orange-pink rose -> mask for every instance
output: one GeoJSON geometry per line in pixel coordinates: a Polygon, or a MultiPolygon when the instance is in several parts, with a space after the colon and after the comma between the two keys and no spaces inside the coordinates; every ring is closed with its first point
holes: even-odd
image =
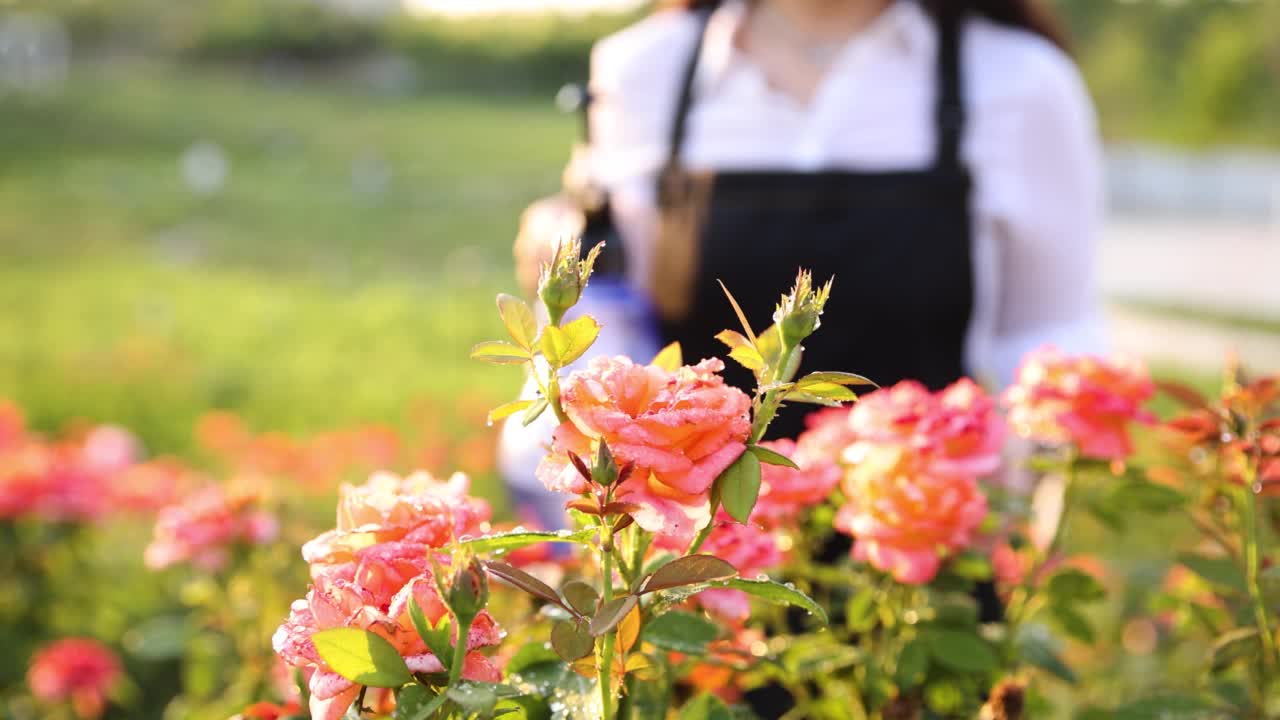
{"type": "Polygon", "coordinates": [[[428,473],[420,471],[403,478],[384,472],[376,473],[362,486],[343,485],[339,490],[336,529],[324,533],[303,546],[303,557],[310,563],[336,563],[350,560],[357,550],[380,543],[399,541],[439,548],[464,535],[481,535],[487,532],[491,509],[486,501],[469,496],[470,481],[464,474],[456,473],[446,481],[438,480],[428,473]]]}
{"type": "Polygon", "coordinates": [[[157,516],[153,540],[144,551],[144,562],[150,569],[162,569],[178,563],[188,562],[202,570],[215,571],[226,567],[233,546],[263,544],[273,541],[278,533],[278,522],[274,516],[259,507],[259,497],[251,493],[232,491],[218,485],[211,485],[192,493],[179,503],[162,508],[157,516]]]}
{"type": "Polygon", "coordinates": [[[84,720],[95,720],[105,712],[110,694],[122,676],[120,663],[113,652],[95,640],[84,638],[68,638],[55,642],[36,653],[28,670],[27,680],[32,693],[37,699],[47,703],[69,702],[75,715],[84,720]]]}
{"type": "Polygon", "coordinates": [[[863,449],[858,463],[849,469],[843,483],[843,491],[850,501],[838,510],[834,527],[855,537],[853,556],[893,575],[900,583],[922,584],[931,581],[940,568],[943,555],[968,546],[975,530],[987,514],[987,503],[974,477],[936,472],[928,457],[902,445],[883,445],[863,449]]]}
{"type": "Polygon", "coordinates": [[[863,397],[850,413],[849,422],[856,442],[847,452],[854,452],[855,456],[846,458],[856,462],[857,448],[871,445],[902,444],[925,456],[935,472],[976,477],[992,473],[999,467],[1005,426],[997,413],[994,401],[975,383],[965,377],[936,394],[915,381],[906,381],[863,397]]]}
{"type": "MultiPolygon", "coordinates": [[[[782,563],[783,555],[777,535],[755,523],[755,512],[751,518],[752,522],[746,524],[738,523],[722,509],[716,514],[717,525],[709,534],[700,552],[713,555],[732,564],[742,577],[752,577],[762,572],[776,567],[782,563]]],[[[739,623],[746,621],[750,614],[749,597],[741,591],[729,589],[705,590],[695,596],[699,604],[710,612],[727,621],[739,623]]]]}
{"type": "Polygon", "coordinates": [[[822,503],[840,482],[841,470],[834,460],[835,454],[816,452],[788,439],[760,443],[765,447],[786,456],[798,465],[799,469],[763,463],[761,488],[757,502],[750,519],[768,529],[795,525],[806,509],[822,503]]]}
{"type": "Polygon", "coordinates": [[[853,440],[840,454],[848,468],[841,485],[848,502],[836,513],[835,528],[855,537],[854,556],[892,574],[900,583],[926,583],[936,575],[944,557],[969,545],[975,529],[987,515],[987,503],[976,480],[998,468],[1005,428],[990,397],[971,381],[964,378],[940,392],[932,393],[919,383],[908,381],[865,395],[848,415],[848,429],[853,440]]]}
{"type": "Polygon", "coordinates": [[[1006,391],[1004,401],[1010,411],[1010,423],[1019,435],[1048,443],[1073,443],[1083,456],[1121,461],[1134,452],[1128,426],[1135,422],[1151,422],[1155,418],[1142,407],[1154,395],[1154,386],[1143,363],[1136,359],[1119,357],[1107,360],[1091,356],[1068,356],[1049,345],[1026,355],[1017,374],[1015,384],[1006,391]]]}
{"type": "Polygon", "coordinates": [[[724,364],[715,358],[671,372],[656,366],[637,365],[625,357],[595,358],[586,369],[571,374],[562,385],[561,399],[568,420],[555,430],[551,454],[542,461],[537,474],[549,490],[581,494],[589,488],[567,458],[568,451],[590,457],[601,439],[605,440],[620,465],[634,464],[634,471],[618,490],[617,497],[640,506],[633,514],[638,525],[675,543],[686,542],[710,520],[708,491],[717,476],[744,452],[750,427],[750,399],[739,390],[725,384],[719,373],[724,364]]]}
{"type": "MultiPolygon", "coordinates": [[[[359,693],[359,686],[332,671],[317,652],[310,637],[317,631],[348,626],[373,632],[392,643],[413,672],[433,673],[443,671],[443,665],[428,649],[412,624],[408,610],[411,597],[434,625],[449,611],[440,597],[423,546],[415,543],[388,543],[359,550],[352,562],[331,566],[313,567],[314,584],[305,598],[294,602],[289,617],[277,630],[272,639],[274,649],[287,664],[310,673],[310,712],[314,720],[335,720],[342,717],[359,693]]],[[[470,679],[497,683],[501,672],[477,648],[499,644],[504,634],[487,611],[480,612],[469,631],[463,676],[470,679]]]]}

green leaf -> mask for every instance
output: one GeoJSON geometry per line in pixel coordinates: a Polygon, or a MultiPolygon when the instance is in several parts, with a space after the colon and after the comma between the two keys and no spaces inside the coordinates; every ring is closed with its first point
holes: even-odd
{"type": "Polygon", "coordinates": [[[841,407],[844,401],[827,397],[823,397],[818,395],[793,390],[785,394],[784,399],[790,402],[797,402],[818,405],[826,407],[841,407]]]}
{"type": "Polygon", "coordinates": [[[611,630],[619,624],[636,605],[638,600],[637,596],[628,594],[614,599],[601,605],[595,616],[590,621],[590,634],[597,637],[611,630]]]}
{"type": "Polygon", "coordinates": [[[642,639],[662,649],[689,654],[701,654],[706,652],[707,645],[718,637],[719,629],[714,623],[702,616],[686,612],[672,611],[654,617],[643,629],[642,639]]]}
{"type": "Polygon", "coordinates": [[[833,371],[822,371],[812,373],[796,381],[797,388],[813,383],[830,383],[847,386],[852,385],[867,385],[875,387],[879,387],[875,382],[863,376],[853,373],[833,371]]]}
{"type": "Polygon", "coordinates": [[[1209,657],[1211,669],[1215,672],[1222,671],[1240,660],[1261,657],[1260,635],[1256,627],[1246,627],[1233,630],[1218,638],[1211,648],[1209,657]]]}
{"type": "Polygon", "coordinates": [[[1222,716],[1214,713],[1216,706],[1203,698],[1190,695],[1165,695],[1135,701],[1116,709],[1112,720],[1207,720],[1222,716]]]}
{"type": "Polygon", "coordinates": [[[972,628],[978,624],[979,610],[977,603],[972,596],[959,593],[945,593],[934,602],[937,616],[937,622],[944,625],[961,628],[972,628]]]}
{"type": "Polygon", "coordinates": [[[450,619],[447,613],[442,617],[437,625],[433,626],[423,612],[416,599],[411,596],[408,604],[410,617],[415,629],[431,651],[441,663],[447,672],[452,660],[452,650],[450,626],[450,619]]]}
{"type": "Polygon", "coordinates": [[[733,348],[729,353],[729,357],[745,368],[754,372],[760,371],[764,369],[766,362],[759,352],[753,347],[749,345],[743,345],[733,348]]]}
{"type": "Polygon", "coordinates": [[[458,705],[463,712],[464,717],[468,717],[473,714],[483,717],[491,717],[500,697],[493,684],[468,681],[464,681],[455,686],[449,687],[445,693],[449,700],[458,705]]]}
{"type": "Polygon", "coordinates": [[[532,640],[521,646],[506,664],[505,671],[508,675],[518,674],[535,665],[549,662],[554,663],[558,662],[558,657],[554,650],[547,648],[544,641],[532,640]]]}
{"type": "Polygon", "coordinates": [[[1138,511],[1154,514],[1163,514],[1183,507],[1188,500],[1183,494],[1172,488],[1144,480],[1117,482],[1107,497],[1107,504],[1119,512],[1138,511]]]}
{"type": "Polygon", "coordinates": [[[403,659],[394,647],[385,639],[371,632],[356,628],[336,628],[315,633],[310,637],[320,656],[333,671],[350,681],[365,686],[385,688],[397,688],[411,681],[412,677],[403,659]]]}
{"type": "Polygon", "coordinates": [[[531,357],[530,352],[513,344],[501,341],[485,341],[474,346],[470,353],[470,358],[496,364],[521,364],[529,361],[531,357]]]}
{"type": "Polygon", "coordinates": [[[991,579],[993,572],[992,564],[989,558],[974,552],[964,552],[953,557],[948,564],[948,570],[961,578],[977,582],[985,581],[991,579]]]}
{"type": "Polygon", "coordinates": [[[922,637],[916,637],[906,644],[898,656],[895,677],[896,682],[904,689],[914,688],[923,682],[927,674],[929,663],[929,646],[922,637]]]}
{"type": "Polygon", "coordinates": [[[787,456],[760,445],[752,444],[748,446],[748,450],[757,457],[760,462],[768,464],[787,467],[798,470],[799,466],[787,456]]]}
{"type": "Polygon", "coordinates": [[[549,406],[549,402],[545,397],[540,397],[534,401],[525,413],[522,419],[522,425],[526,427],[538,419],[549,406]]]}
{"type": "Polygon", "coordinates": [[[533,342],[537,333],[537,325],[532,311],[526,303],[519,298],[506,294],[499,294],[496,299],[500,315],[512,339],[520,346],[528,350],[532,349],[533,342]]]}
{"type": "Polygon", "coordinates": [[[742,327],[753,346],[757,344],[757,339],[744,313],[736,300],[722,281],[717,280],[733,309],[740,322],[742,327]]]}
{"type": "Polygon", "coordinates": [[[760,460],[752,453],[744,451],[716,480],[716,493],[722,505],[731,517],[742,523],[747,522],[758,498],[761,481],[761,473],[760,460]]]}
{"type": "Polygon", "coordinates": [[[544,601],[561,606],[563,602],[557,593],[550,587],[537,578],[524,571],[499,561],[489,560],[481,561],[486,570],[495,577],[544,601]]]}
{"type": "Polygon", "coordinates": [[[1222,557],[1212,557],[1188,553],[1180,553],[1177,557],[1177,561],[1202,578],[1215,585],[1239,592],[1244,592],[1246,587],[1244,577],[1237,565],[1228,558],[1222,557]]]}
{"type": "Polygon", "coordinates": [[[961,672],[987,673],[995,670],[1000,666],[997,655],[988,643],[973,631],[937,627],[928,629],[922,636],[927,644],[934,659],[942,665],[961,672]]]}
{"type": "Polygon", "coordinates": [[[790,584],[784,584],[769,580],[735,578],[729,580],[712,583],[713,586],[740,590],[752,596],[774,604],[795,606],[815,616],[825,625],[829,624],[827,613],[816,601],[790,584]]]}
{"type": "Polygon", "coordinates": [[[686,704],[681,710],[678,720],[735,720],[731,711],[718,697],[704,692],[686,704]]]}
{"type": "Polygon", "coordinates": [[[945,679],[928,684],[924,691],[925,705],[934,712],[945,717],[956,717],[966,702],[967,695],[964,689],[951,679],[945,679]]]}
{"type": "Polygon", "coordinates": [[[846,607],[846,624],[849,629],[855,632],[865,632],[873,628],[878,617],[874,603],[877,593],[876,588],[869,585],[859,590],[849,601],[846,607]]]}
{"type": "Polygon", "coordinates": [[[488,413],[486,421],[487,425],[492,426],[498,421],[506,418],[518,412],[535,404],[536,400],[532,399],[527,399],[505,403],[495,408],[488,413]]]}
{"type": "Polygon", "coordinates": [[[574,580],[564,584],[561,588],[561,595],[571,608],[584,616],[592,616],[596,612],[599,601],[599,595],[595,588],[581,580],[574,580]]]}
{"type": "Polygon", "coordinates": [[[590,632],[587,622],[580,621],[561,621],[554,624],[551,631],[551,644],[557,655],[566,662],[571,662],[590,655],[594,649],[595,641],[590,632]]]}
{"type": "Polygon", "coordinates": [[[1023,628],[1017,638],[1017,645],[1021,658],[1031,665],[1037,667],[1066,682],[1075,685],[1078,681],[1078,677],[1060,657],[1047,628],[1042,625],[1030,625],[1023,628]]]}
{"type": "Polygon", "coordinates": [[[566,366],[583,355],[591,347],[598,335],[601,327],[593,317],[584,315],[566,324],[562,327],[548,326],[544,329],[539,344],[543,354],[552,365],[558,367],[566,366]]]}
{"type": "Polygon", "coordinates": [[[679,342],[672,342],[663,348],[653,359],[650,364],[656,366],[669,372],[674,372],[680,368],[683,364],[682,348],[679,342]]]}
{"type": "Polygon", "coordinates": [[[593,529],[584,529],[571,533],[560,531],[532,531],[526,530],[492,534],[459,541],[460,546],[474,553],[480,554],[498,551],[509,551],[544,542],[570,543],[584,545],[590,545],[597,531],[593,529]]]}
{"type": "Polygon", "coordinates": [[[443,695],[435,695],[423,685],[413,684],[399,690],[393,720],[428,720],[444,703],[447,698],[443,695]]]}
{"type": "Polygon", "coordinates": [[[1046,591],[1054,603],[1069,604],[1096,602],[1105,598],[1106,592],[1102,585],[1092,576],[1078,569],[1072,568],[1066,568],[1055,573],[1046,584],[1046,591]]]}
{"type": "Polygon", "coordinates": [[[737,575],[737,569],[731,564],[715,556],[704,554],[697,554],[677,558],[660,567],[645,581],[640,584],[640,594],[678,587],[731,578],[737,575]]]}
{"type": "Polygon", "coordinates": [[[805,385],[797,383],[795,389],[787,393],[785,397],[790,400],[792,396],[805,398],[802,402],[813,402],[808,398],[816,398],[839,403],[857,401],[857,395],[846,387],[835,383],[827,383],[816,382],[805,385]]]}
{"type": "Polygon", "coordinates": [[[1050,612],[1059,625],[1068,635],[1085,644],[1092,644],[1096,637],[1091,624],[1088,619],[1078,612],[1072,606],[1062,603],[1050,604],[1050,612]]]}
{"type": "Polygon", "coordinates": [[[592,476],[596,483],[607,487],[617,481],[619,477],[619,468],[606,441],[602,438],[599,442],[597,454],[592,472],[592,476]]]}

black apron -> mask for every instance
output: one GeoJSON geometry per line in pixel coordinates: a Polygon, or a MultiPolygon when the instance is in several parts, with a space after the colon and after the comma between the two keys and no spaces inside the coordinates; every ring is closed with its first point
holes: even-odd
{"type": "MultiPolygon", "coordinates": [[[[800,371],[831,370],[858,372],[884,386],[913,378],[936,390],[964,376],[964,343],[973,305],[973,273],[971,257],[970,175],[958,156],[963,124],[958,18],[939,17],[935,110],[936,146],[933,166],[919,170],[883,171],[831,170],[808,172],[766,170],[714,173],[702,207],[690,308],[683,318],[661,322],[665,342],[680,341],[687,363],[711,356],[726,357],[727,349],[713,338],[720,330],[741,328],[717,281],[731,289],[757,333],[769,325],[778,298],[792,286],[799,268],[812,269],[815,283],[836,278],[821,327],[806,343],[800,371]]],[[[660,205],[671,204],[671,178],[682,176],[680,160],[702,39],[698,39],[684,75],[671,132],[670,161],[659,188],[660,205]]],[[[769,437],[795,437],[803,428],[803,418],[814,406],[798,405],[784,408],[770,428],[769,437]]],[[[755,384],[749,373],[728,359],[727,379],[749,392],[755,384]]]]}

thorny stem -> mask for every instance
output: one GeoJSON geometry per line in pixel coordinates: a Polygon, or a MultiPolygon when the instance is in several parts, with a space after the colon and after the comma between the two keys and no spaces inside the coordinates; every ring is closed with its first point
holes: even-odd
{"type": "Polygon", "coordinates": [[[459,618],[458,627],[458,633],[451,664],[449,670],[449,686],[453,687],[457,685],[461,678],[469,643],[469,632],[474,618],[463,623],[459,618]]]}
{"type": "Polygon", "coordinates": [[[1074,453],[1067,459],[1063,469],[1063,493],[1060,514],[1051,539],[1043,554],[1039,556],[1025,574],[1021,582],[1011,595],[1007,611],[1007,632],[1005,640],[1006,658],[1010,655],[1021,624],[1029,615],[1028,611],[1035,592],[1035,584],[1039,575],[1053,558],[1058,551],[1063,540],[1072,504],[1073,489],[1076,484],[1077,464],[1077,457],[1074,453]]]}
{"type": "Polygon", "coordinates": [[[1256,486],[1257,478],[1257,463],[1251,459],[1247,466],[1243,491],[1244,504],[1241,510],[1244,523],[1244,567],[1246,583],[1253,605],[1255,619],[1263,647],[1263,665],[1269,675],[1275,669],[1277,660],[1275,639],[1272,633],[1260,582],[1260,545],[1256,486]]]}
{"type": "MultiPolygon", "coordinates": [[[[615,636],[614,632],[605,632],[602,639],[600,654],[597,665],[602,705],[602,715],[605,720],[613,720],[615,714],[611,667],[613,658],[615,636]]],[[[602,598],[602,606],[613,600],[613,538],[612,527],[606,520],[602,527],[602,549],[601,553],[603,577],[602,598]]]]}

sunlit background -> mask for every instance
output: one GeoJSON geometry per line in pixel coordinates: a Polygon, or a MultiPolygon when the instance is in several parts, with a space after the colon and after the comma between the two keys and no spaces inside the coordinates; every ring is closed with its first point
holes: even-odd
{"type": "MultiPolygon", "coordinates": [[[[514,393],[519,374],[468,362],[466,349],[497,332],[491,297],[513,285],[510,247],[521,208],[554,191],[578,123],[557,110],[552,98],[563,83],[584,80],[591,42],[641,16],[647,4],[625,0],[63,0],[51,2],[0,1],[0,395],[22,408],[33,428],[53,434],[91,422],[114,422],[135,432],[149,453],[200,457],[206,450],[192,430],[211,409],[230,411],[252,432],[296,439],[358,426],[386,427],[413,449],[401,460],[440,472],[463,468],[501,509],[484,411],[514,393]]],[[[1099,110],[1108,148],[1110,218],[1100,260],[1114,345],[1146,356],[1156,368],[1209,387],[1228,349],[1256,367],[1280,369],[1280,0],[1057,0],[1099,110]]],[[[129,585],[135,601],[112,604],[71,592],[49,611],[56,630],[115,638],[126,651],[137,686],[131,717],[159,717],[174,692],[215,708],[222,689],[216,672],[180,655],[204,636],[195,630],[143,623],[178,612],[172,582],[145,578],[129,585]]],[[[1187,669],[1155,665],[1153,627],[1124,619],[1142,601],[1136,590],[1119,600],[1105,657],[1095,663],[1103,702],[1187,669]]],[[[135,573],[137,546],[88,547],[90,578],[135,573]]],[[[6,651],[0,659],[0,697],[20,687],[24,658],[6,651]]],[[[1159,533],[1133,542],[1137,554],[1167,542],[1159,533]]],[[[1135,558],[1134,578],[1159,577],[1135,558]]],[[[215,665],[220,649],[210,640],[206,661],[215,665]]],[[[0,646],[29,642],[19,631],[0,646]]],[[[195,716],[187,704],[168,717],[195,716]]]]}

